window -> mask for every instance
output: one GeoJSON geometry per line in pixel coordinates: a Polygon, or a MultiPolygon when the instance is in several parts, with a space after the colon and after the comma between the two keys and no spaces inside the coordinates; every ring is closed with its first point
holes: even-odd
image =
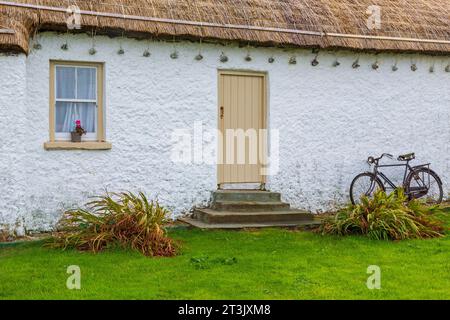
{"type": "Polygon", "coordinates": [[[50,66],[50,142],[65,141],[71,141],[71,133],[74,129],[76,120],[81,120],[81,126],[88,132],[83,137],[83,141],[99,142],[104,141],[103,122],[103,65],[98,63],[91,63],[65,62],[51,61],[50,66]]]}

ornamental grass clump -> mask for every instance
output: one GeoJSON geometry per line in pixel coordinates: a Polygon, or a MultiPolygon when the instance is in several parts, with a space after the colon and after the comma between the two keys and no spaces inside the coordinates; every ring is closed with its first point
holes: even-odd
{"type": "Polygon", "coordinates": [[[98,252],[115,245],[136,250],[147,256],[174,256],[177,250],[174,241],[168,237],[164,225],[167,221],[169,211],[163,207],[156,201],[149,201],[143,193],[136,195],[129,193],[109,193],[104,196],[96,197],[94,201],[87,203],[87,210],[81,209],[67,211],[58,224],[58,231],[54,233],[48,245],[58,248],[74,248],[84,251],[98,252]]]}
{"type": "Polygon", "coordinates": [[[397,240],[417,238],[431,238],[444,236],[445,230],[444,223],[437,216],[443,212],[439,206],[427,206],[419,200],[408,201],[407,197],[402,189],[398,189],[388,195],[380,190],[376,192],[373,198],[363,197],[360,204],[354,205],[350,205],[336,213],[335,215],[327,218],[319,229],[322,234],[332,234],[341,235],[360,234],[365,235],[372,239],[383,240],[397,240]]]}

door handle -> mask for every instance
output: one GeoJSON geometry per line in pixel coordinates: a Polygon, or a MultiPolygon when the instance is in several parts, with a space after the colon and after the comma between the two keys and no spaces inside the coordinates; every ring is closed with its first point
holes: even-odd
{"type": "Polygon", "coordinates": [[[220,108],[220,119],[223,119],[224,117],[224,108],[222,105],[220,108]]]}

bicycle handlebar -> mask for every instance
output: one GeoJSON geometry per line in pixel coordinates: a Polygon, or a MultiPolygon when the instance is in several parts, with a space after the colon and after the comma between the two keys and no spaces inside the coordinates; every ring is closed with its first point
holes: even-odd
{"type": "Polygon", "coordinates": [[[372,156],[368,158],[367,162],[370,164],[376,163],[384,157],[386,156],[387,157],[391,159],[393,159],[393,155],[388,153],[383,153],[380,157],[376,158],[372,157],[372,156]]]}

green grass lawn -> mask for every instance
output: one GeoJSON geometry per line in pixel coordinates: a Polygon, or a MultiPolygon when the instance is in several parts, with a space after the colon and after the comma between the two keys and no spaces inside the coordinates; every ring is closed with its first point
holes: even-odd
{"type": "MultiPolygon", "coordinates": [[[[182,254],[174,258],[146,258],[137,253],[120,250],[114,250],[96,254],[41,248],[42,243],[31,243],[0,249],[0,299],[255,299],[450,299],[450,234],[441,239],[404,241],[398,242],[376,241],[356,236],[342,238],[315,234],[310,232],[279,229],[267,229],[255,231],[203,231],[196,229],[177,228],[170,231],[171,235],[182,243],[182,254]],[[67,290],[66,285],[66,268],[70,265],[78,265],[81,269],[81,290],[67,290]],[[381,269],[381,290],[369,290],[366,286],[368,265],[378,265],[381,269]]],[[[447,213],[446,221],[450,221],[447,213]]]]}

